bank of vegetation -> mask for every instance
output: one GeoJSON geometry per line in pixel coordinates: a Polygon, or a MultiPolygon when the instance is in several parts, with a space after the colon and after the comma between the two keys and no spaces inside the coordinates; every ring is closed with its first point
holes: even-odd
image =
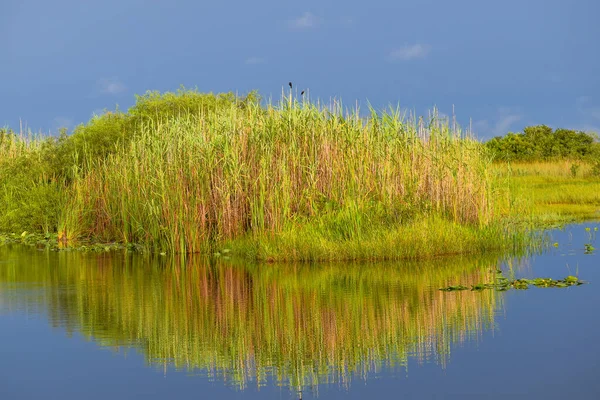
{"type": "Polygon", "coordinates": [[[600,218],[600,142],[595,134],[565,129],[553,129],[545,125],[525,127],[521,133],[509,133],[505,136],[493,138],[485,143],[494,160],[493,170],[500,180],[504,180],[510,189],[510,203],[519,205],[536,224],[549,224],[600,218]]]}
{"type": "Polygon", "coordinates": [[[272,260],[367,259],[419,258],[447,254],[508,250],[525,243],[524,229],[513,222],[519,210],[513,206],[501,210],[508,184],[495,176],[489,148],[435,116],[416,119],[406,118],[396,109],[362,115],[357,111],[346,111],[339,102],[322,105],[285,95],[279,103],[263,105],[255,92],[243,97],[231,94],[211,95],[183,89],[176,93],[149,93],[138,97],[135,105],[127,111],[107,112],[57,137],[17,134],[5,128],[0,134],[0,232],[45,234],[63,248],[87,242],[134,244],[155,252],[212,253],[232,252],[253,259],[272,260]]]}
{"type": "Polygon", "coordinates": [[[559,128],[555,130],[545,125],[526,126],[521,133],[510,132],[504,136],[495,137],[484,144],[490,150],[495,161],[526,162],[547,162],[567,160],[586,162],[593,164],[594,169],[590,172],[600,177],[600,144],[596,135],[580,131],[559,128]]]}

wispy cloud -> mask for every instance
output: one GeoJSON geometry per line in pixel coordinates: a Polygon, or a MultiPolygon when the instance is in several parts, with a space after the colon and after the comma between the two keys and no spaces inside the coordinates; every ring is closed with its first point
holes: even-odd
{"type": "Polygon", "coordinates": [[[408,61],[421,58],[425,58],[429,54],[431,50],[431,46],[424,44],[419,43],[411,45],[405,45],[402,47],[392,50],[388,55],[390,60],[395,61],[408,61]]]}
{"type": "Polygon", "coordinates": [[[504,135],[511,131],[511,127],[517,122],[523,119],[523,116],[507,109],[500,108],[498,111],[498,116],[492,121],[486,119],[475,121],[472,126],[474,133],[481,137],[488,137],[504,135]]]}
{"type": "Polygon", "coordinates": [[[591,118],[596,120],[600,120],[600,106],[595,105],[592,100],[591,96],[581,96],[576,99],[576,106],[579,113],[585,118],[591,118]]]}
{"type": "Polygon", "coordinates": [[[255,56],[253,56],[248,58],[243,62],[247,65],[251,65],[262,64],[266,63],[266,61],[264,58],[255,56]]]}
{"type": "Polygon", "coordinates": [[[496,122],[492,133],[496,135],[500,135],[505,134],[509,131],[511,126],[522,119],[522,116],[514,114],[508,115],[501,117],[496,122]]]}
{"type": "Polygon", "coordinates": [[[58,132],[61,128],[65,128],[69,130],[73,128],[75,125],[74,121],[72,118],[63,116],[56,116],[52,121],[51,126],[52,131],[58,132]]]}
{"type": "Polygon", "coordinates": [[[322,22],[320,18],[309,12],[305,12],[299,17],[288,21],[288,27],[295,29],[307,29],[314,28],[322,22]]]}
{"type": "Polygon", "coordinates": [[[125,85],[119,80],[115,78],[103,78],[98,81],[98,85],[101,93],[115,95],[123,92],[127,89],[125,85]]]}

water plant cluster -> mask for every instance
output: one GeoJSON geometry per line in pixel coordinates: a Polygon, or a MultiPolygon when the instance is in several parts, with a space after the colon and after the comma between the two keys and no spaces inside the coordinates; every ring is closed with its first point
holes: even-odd
{"type": "Polygon", "coordinates": [[[58,239],[58,234],[54,233],[30,233],[25,231],[20,234],[12,233],[0,233],[0,245],[19,245],[31,247],[38,250],[61,251],[105,252],[118,250],[142,253],[148,250],[142,246],[135,243],[103,242],[98,242],[87,240],[81,240],[69,247],[62,247],[58,239]]]}
{"type": "Polygon", "coordinates": [[[429,118],[409,118],[396,109],[365,114],[357,110],[345,110],[340,103],[318,104],[286,94],[278,104],[263,104],[255,92],[245,96],[204,94],[183,89],[176,93],[147,93],[127,112],[107,112],[76,128],[70,135],[63,131],[59,137],[34,137],[3,130],[0,136],[0,232],[56,234],[60,247],[71,247],[82,241],[134,244],[159,252],[209,253],[225,247],[249,258],[268,260],[407,258],[512,248],[525,237],[498,212],[490,155],[482,144],[434,115],[429,118]]]}
{"type": "Polygon", "coordinates": [[[522,278],[510,280],[504,276],[502,270],[497,270],[497,275],[493,283],[478,283],[474,284],[469,287],[464,285],[452,285],[438,289],[447,292],[468,290],[475,291],[479,291],[487,289],[492,289],[498,291],[506,291],[510,289],[526,290],[531,286],[549,288],[547,287],[563,288],[576,285],[577,286],[584,284],[585,282],[574,276],[567,276],[565,279],[557,280],[550,278],[536,278],[532,279],[522,278]]]}

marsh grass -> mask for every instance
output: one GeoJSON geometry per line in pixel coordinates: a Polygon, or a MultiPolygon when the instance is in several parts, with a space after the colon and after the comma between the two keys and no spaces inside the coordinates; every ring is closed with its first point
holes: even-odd
{"type": "Polygon", "coordinates": [[[517,229],[511,220],[519,215],[514,207],[500,208],[507,185],[492,173],[490,155],[483,145],[433,114],[427,119],[406,118],[398,109],[362,114],[357,110],[346,110],[339,101],[325,105],[284,95],[280,103],[261,105],[255,92],[243,98],[230,95],[209,95],[183,91],[176,93],[142,95],[129,112],[108,112],[75,129],[73,135],[31,139],[5,134],[0,149],[0,176],[2,184],[0,230],[19,234],[24,231],[57,233],[59,246],[72,247],[81,242],[115,242],[140,245],[152,251],[179,253],[211,253],[228,246],[236,255],[265,260],[326,260],[420,258],[444,254],[471,253],[521,246],[527,239],[523,229],[517,229]]]}
{"type": "Polygon", "coordinates": [[[65,185],[64,180],[54,174],[46,168],[47,160],[45,156],[50,142],[40,135],[20,133],[15,133],[7,129],[0,129],[0,230],[6,232],[15,232],[30,231],[47,233],[56,231],[61,206],[65,200],[65,185]]]}
{"type": "Polygon", "coordinates": [[[370,114],[366,119],[355,112],[346,113],[338,103],[325,107],[284,98],[281,103],[264,107],[254,104],[241,109],[235,102],[217,112],[151,120],[140,125],[136,139],[109,156],[90,165],[89,172],[75,179],[69,201],[61,220],[63,233],[66,238],[89,237],[101,240],[141,243],[158,250],[186,253],[210,251],[226,244],[253,256],[264,259],[319,259],[398,258],[418,255],[410,247],[415,241],[422,255],[473,251],[506,245],[495,213],[488,159],[482,145],[437,119],[412,121],[403,119],[397,110],[370,114]],[[452,234],[458,234],[461,242],[449,247],[452,234]]]}
{"type": "Polygon", "coordinates": [[[594,163],[577,160],[562,160],[549,162],[494,163],[492,169],[497,178],[505,183],[505,198],[504,205],[510,203],[518,205],[521,214],[530,216],[531,221],[536,224],[547,224],[596,219],[600,218],[600,178],[594,172],[594,163]],[[578,168],[571,168],[574,164],[578,168]]]}

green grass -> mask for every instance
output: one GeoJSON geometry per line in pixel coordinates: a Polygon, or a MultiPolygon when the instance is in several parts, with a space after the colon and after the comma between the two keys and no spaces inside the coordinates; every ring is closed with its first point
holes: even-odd
{"type": "Polygon", "coordinates": [[[60,216],[60,210],[66,198],[64,180],[48,169],[46,155],[49,148],[47,139],[38,135],[17,135],[5,129],[0,129],[0,232],[12,232],[33,231],[41,233],[55,232],[60,216]]]}
{"type": "Polygon", "coordinates": [[[480,254],[488,251],[501,250],[509,252],[525,247],[531,242],[528,234],[513,235],[512,242],[508,242],[506,232],[488,227],[482,229],[451,222],[443,218],[432,216],[422,216],[410,222],[393,226],[373,226],[359,238],[339,238],[330,234],[329,230],[312,224],[293,230],[283,232],[277,235],[262,237],[258,240],[251,237],[244,237],[224,243],[221,248],[233,249],[233,254],[244,255],[252,259],[271,261],[317,260],[382,260],[427,258],[463,254],[480,254]]]}
{"type": "Polygon", "coordinates": [[[579,161],[562,160],[550,162],[509,163],[496,163],[493,168],[499,179],[507,183],[510,189],[510,201],[514,204],[519,204],[523,213],[532,219],[536,224],[549,224],[598,219],[600,215],[600,178],[593,173],[593,165],[579,161]]]}

